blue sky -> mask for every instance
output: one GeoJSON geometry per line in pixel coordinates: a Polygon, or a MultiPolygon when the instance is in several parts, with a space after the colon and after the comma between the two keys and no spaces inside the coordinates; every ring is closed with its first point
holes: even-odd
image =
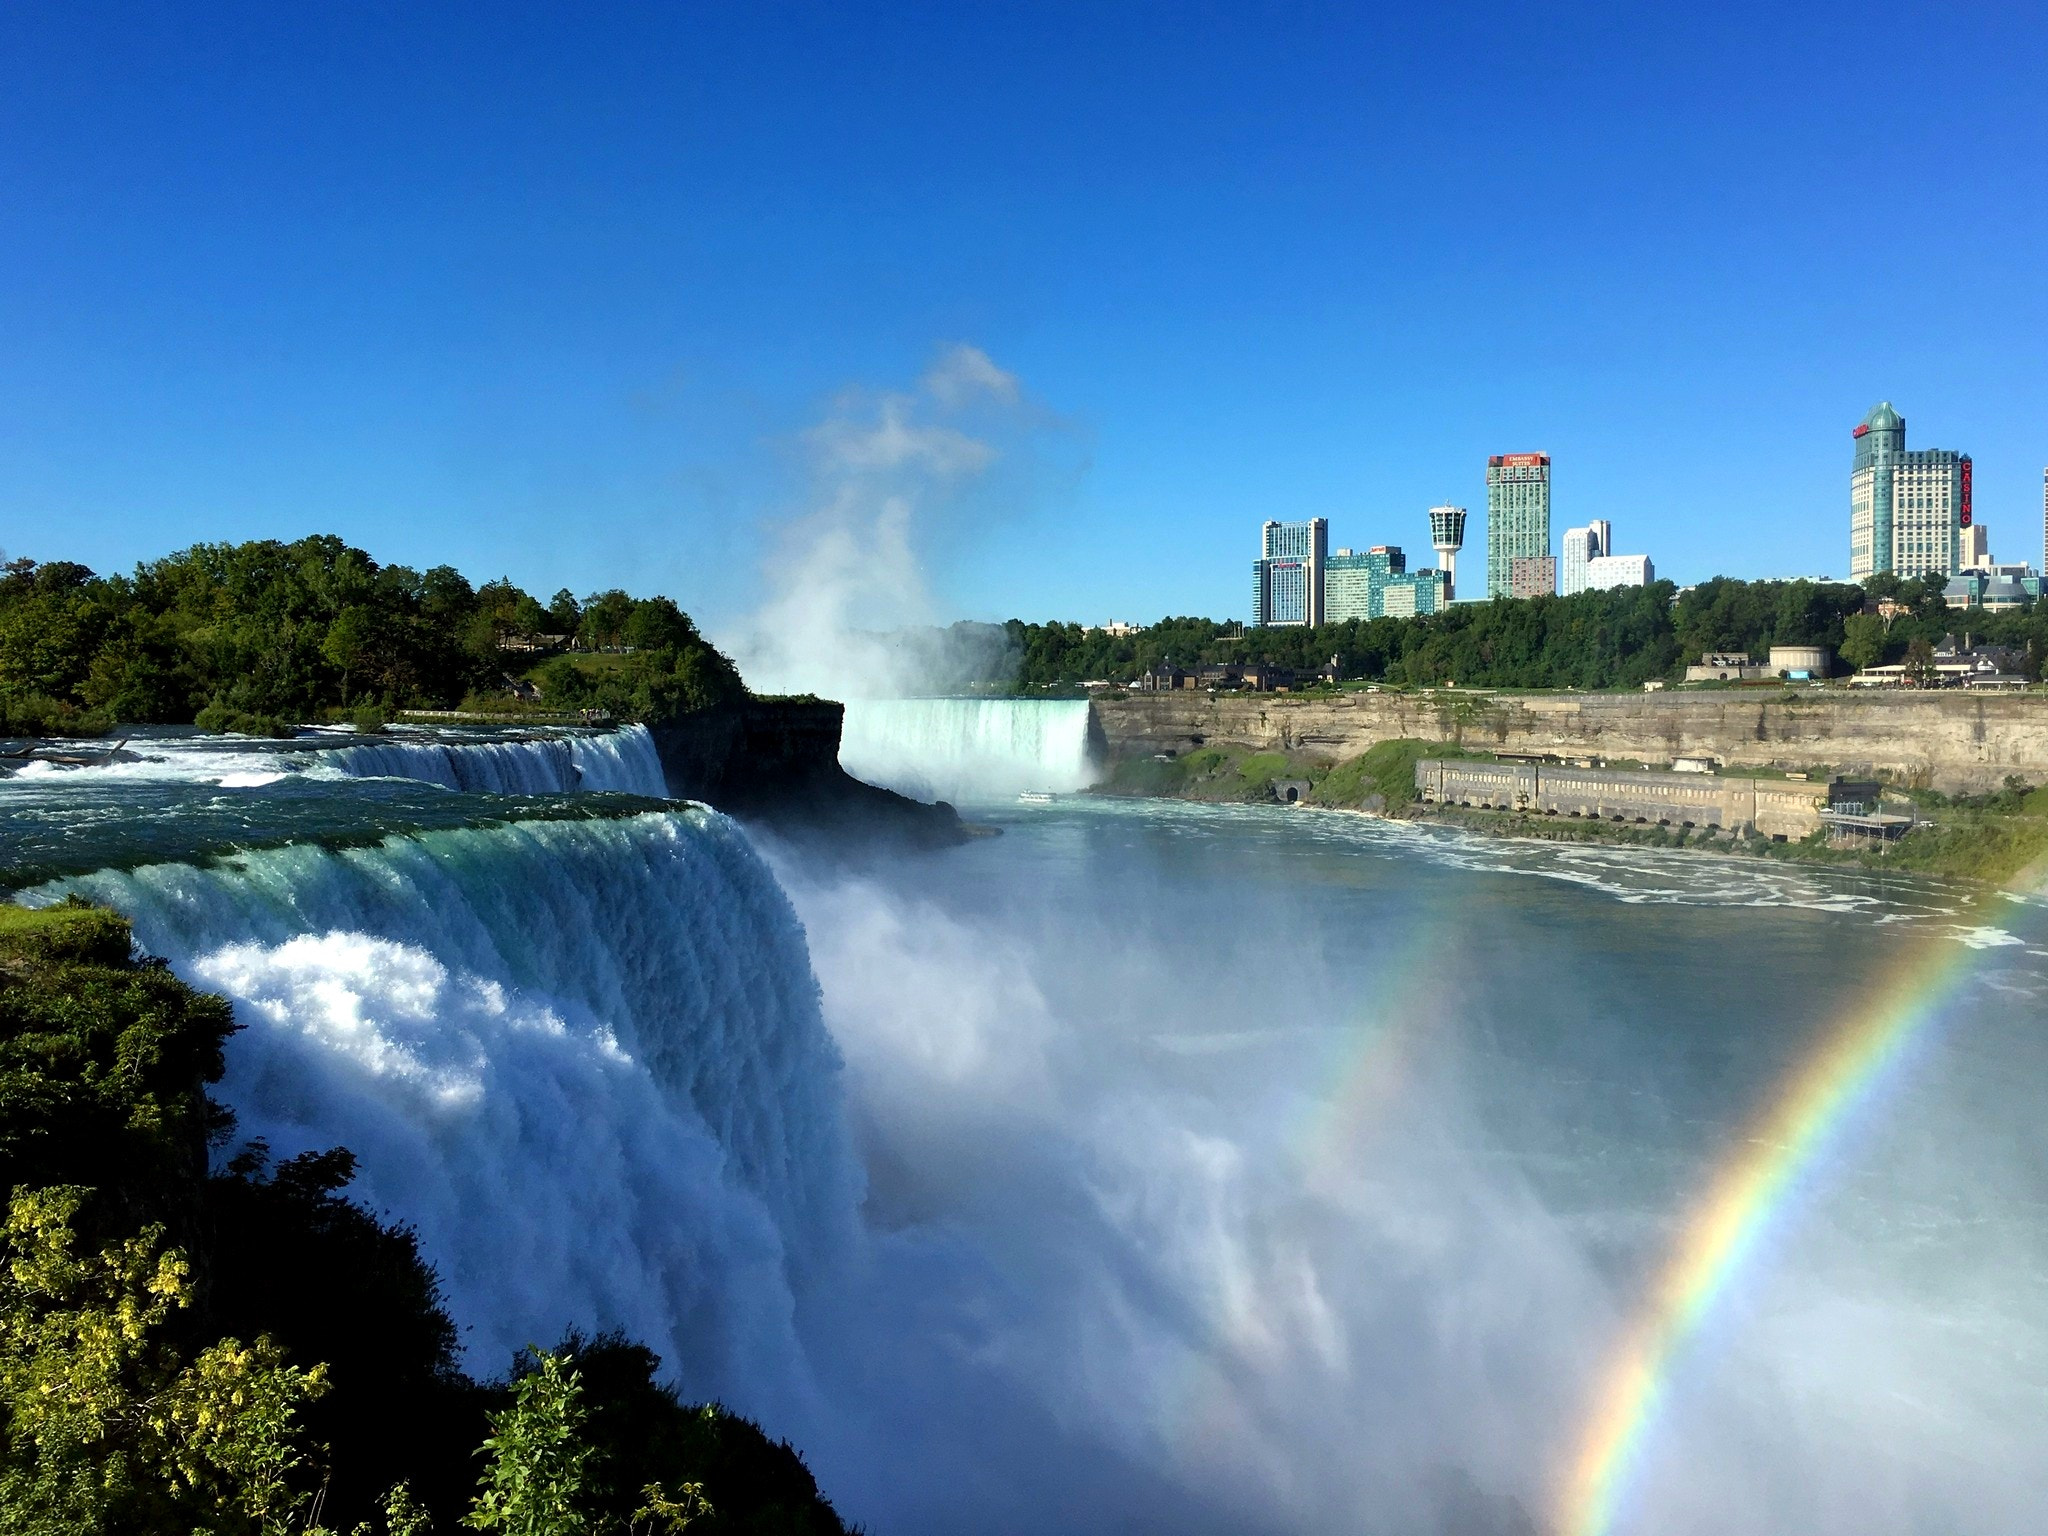
{"type": "Polygon", "coordinates": [[[979,349],[1019,382],[994,473],[969,496],[916,502],[912,540],[939,615],[1151,619],[1170,612],[1242,616],[1261,519],[1327,515],[1336,543],[1426,545],[1425,507],[1446,497],[1481,511],[1488,452],[1546,450],[1555,458],[1554,528],[1600,516],[1671,577],[1845,573],[1849,428],[1881,396],[1907,415],[1911,444],[1968,450],[1995,554],[2039,562],[2048,405],[2048,14],[2042,7],[1455,6],[1096,4],[8,7],[0,41],[0,548],[113,570],[194,541],[337,531],[386,560],[509,575],[532,587],[664,589],[719,626],[762,601],[762,568],[823,490],[807,455],[819,423],[880,410],[961,344],[979,349]]]}

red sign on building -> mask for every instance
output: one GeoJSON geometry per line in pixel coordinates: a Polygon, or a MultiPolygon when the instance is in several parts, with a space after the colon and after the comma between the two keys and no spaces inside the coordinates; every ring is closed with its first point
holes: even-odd
{"type": "Polygon", "coordinates": [[[1972,475],[1972,461],[1965,456],[1960,462],[1960,526],[1966,528],[1972,526],[1973,506],[1972,475]]]}
{"type": "Polygon", "coordinates": [[[1870,431],[1868,424],[1860,424],[1853,429],[1852,434],[1852,439],[1859,439],[1870,431]]]}

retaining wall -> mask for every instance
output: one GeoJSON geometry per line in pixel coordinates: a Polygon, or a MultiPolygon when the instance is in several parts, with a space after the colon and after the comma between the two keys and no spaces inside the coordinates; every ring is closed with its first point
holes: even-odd
{"type": "Polygon", "coordinates": [[[1340,761],[1383,741],[1404,738],[1454,743],[1471,750],[1602,757],[1665,765],[1680,757],[1707,757],[1727,768],[1798,770],[1824,766],[1854,775],[1887,773],[1898,783],[1957,793],[1997,789],[2010,774],[2037,784],[2048,782],[2048,695],[1980,694],[1956,690],[1896,692],[1769,688],[1635,694],[1490,694],[1458,690],[1300,695],[1158,694],[1095,700],[1094,713],[1112,755],[1178,753],[1206,744],[1299,751],[1340,761]]]}

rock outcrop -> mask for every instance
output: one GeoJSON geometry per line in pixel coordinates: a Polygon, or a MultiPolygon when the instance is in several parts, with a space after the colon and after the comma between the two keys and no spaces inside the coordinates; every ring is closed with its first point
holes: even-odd
{"type": "Polygon", "coordinates": [[[926,804],[853,778],[840,767],[838,756],[845,706],[835,701],[751,699],[738,704],[694,713],[649,726],[672,795],[702,800],[741,819],[764,823],[783,835],[848,844],[895,843],[918,847],[950,846],[969,835],[950,804],[926,804]]]}

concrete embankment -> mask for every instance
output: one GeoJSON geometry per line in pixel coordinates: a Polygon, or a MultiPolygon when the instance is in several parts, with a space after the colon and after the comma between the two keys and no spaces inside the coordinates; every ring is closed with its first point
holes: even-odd
{"type": "Polygon", "coordinates": [[[1491,694],[1454,690],[1300,695],[1242,695],[1183,692],[1097,699],[1092,707],[1110,755],[1121,758],[1207,746],[1293,752],[1343,762],[1384,741],[1407,739],[1456,744],[1470,751],[1588,756],[1656,764],[1684,757],[1711,758],[1727,769],[1803,770],[1822,766],[1853,774],[1883,773],[1899,784],[1964,794],[1996,790],[2012,775],[2036,784],[2048,782],[2048,696],[1959,692],[1857,692],[1775,688],[1641,694],[1491,694]]]}

